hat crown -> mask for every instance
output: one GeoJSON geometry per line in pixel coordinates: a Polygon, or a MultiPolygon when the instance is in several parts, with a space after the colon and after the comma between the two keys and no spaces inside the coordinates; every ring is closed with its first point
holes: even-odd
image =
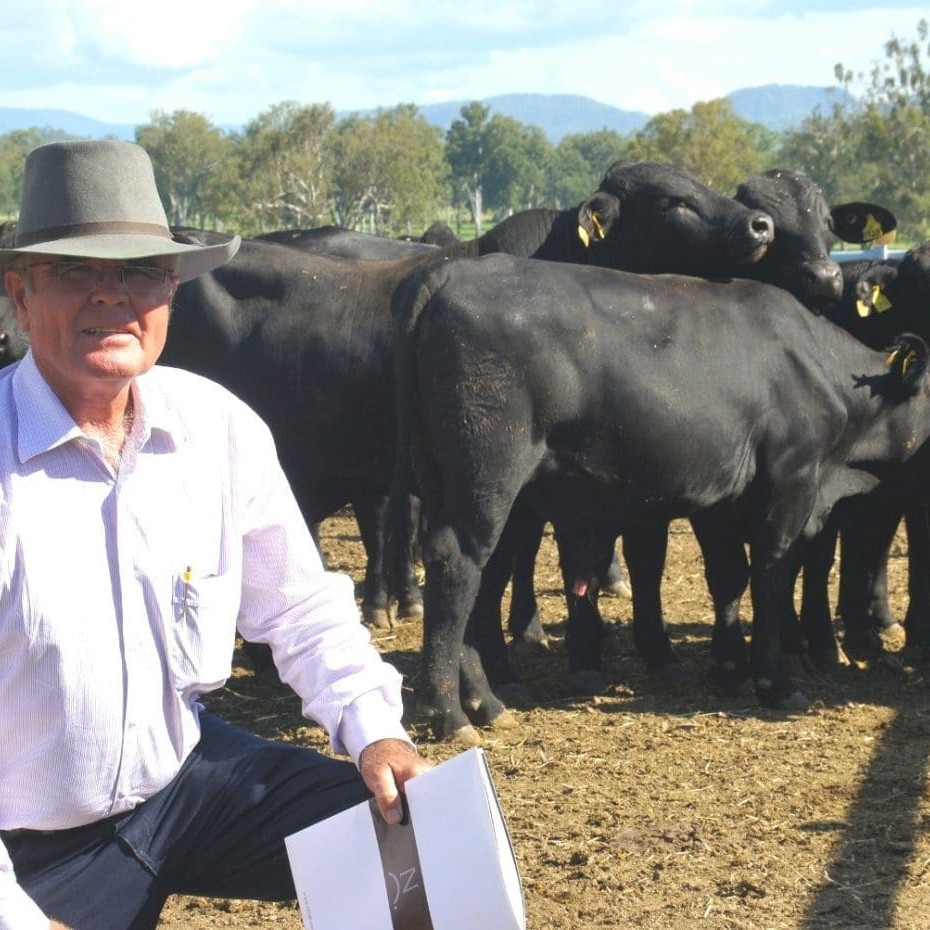
{"type": "Polygon", "coordinates": [[[143,148],[135,144],[116,140],[78,140],[45,144],[34,149],[27,156],[24,172],[22,203],[17,226],[16,242],[20,247],[45,239],[99,233],[134,233],[170,237],[167,218],[157,190],[151,161],[143,148]]]}
{"type": "Polygon", "coordinates": [[[242,240],[236,235],[211,245],[195,234],[173,236],[156,185],[152,163],[146,151],[137,144],[116,140],[71,140],[38,146],[27,155],[24,171],[23,193],[14,248],[0,248],[0,268],[9,267],[26,255],[125,261],[153,258],[168,258],[178,280],[183,282],[216,269],[234,257],[242,240]]]}

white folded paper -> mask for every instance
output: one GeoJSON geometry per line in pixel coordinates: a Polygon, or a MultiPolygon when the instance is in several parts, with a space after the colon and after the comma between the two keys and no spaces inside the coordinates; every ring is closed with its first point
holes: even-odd
{"type": "Polygon", "coordinates": [[[483,750],[474,747],[407,782],[405,789],[409,816],[406,824],[388,827],[373,802],[363,803],[286,838],[286,846],[305,930],[525,930],[524,901],[516,861],[483,750]]]}

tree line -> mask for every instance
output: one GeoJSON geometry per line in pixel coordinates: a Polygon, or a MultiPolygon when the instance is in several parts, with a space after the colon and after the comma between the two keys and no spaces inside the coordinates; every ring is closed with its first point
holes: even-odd
{"type": "MultiPolygon", "coordinates": [[[[627,136],[610,130],[565,136],[554,145],[539,128],[491,111],[480,102],[467,103],[446,133],[429,123],[412,103],[339,119],[331,105],[282,102],[259,114],[239,132],[223,132],[203,115],[186,110],[152,112],[149,122],[136,128],[135,139],[149,151],[170,223],[251,235],[278,229],[334,225],[388,236],[417,235],[439,218],[459,231],[463,223],[476,232],[515,211],[541,206],[562,209],[580,202],[597,187],[607,167],[617,159],[675,162],[721,193],[732,194],[743,179],[771,167],[801,171],[816,180],[830,203],[861,199],[882,203],[897,214],[901,238],[912,243],[930,238],[930,49],[927,20],[921,19],[911,41],[893,37],[883,44],[883,56],[864,74],[837,64],[834,75],[848,93],[827,112],[816,110],[798,127],[780,134],[738,117],[727,100],[719,99],[656,115],[641,130],[627,136]]],[[[20,200],[23,158],[34,145],[66,136],[52,130],[27,129],[0,136],[0,215],[14,218],[20,200]]]]}

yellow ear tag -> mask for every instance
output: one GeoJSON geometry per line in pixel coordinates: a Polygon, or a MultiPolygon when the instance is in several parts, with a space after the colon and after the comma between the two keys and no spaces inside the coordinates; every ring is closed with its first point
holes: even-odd
{"type": "Polygon", "coordinates": [[[880,237],[883,233],[883,228],[871,213],[869,213],[863,228],[863,241],[870,242],[880,237]]]}
{"type": "Polygon", "coordinates": [[[894,362],[900,350],[895,348],[889,355],[886,361],[886,365],[891,366],[894,362]]]}
{"type": "Polygon", "coordinates": [[[886,233],[885,233],[874,240],[873,245],[877,246],[884,245],[892,245],[896,240],[896,230],[894,229],[886,233]]]}
{"type": "Polygon", "coordinates": [[[888,310],[892,308],[892,304],[882,291],[879,286],[876,285],[873,289],[872,302],[875,310],[880,313],[888,310]]]}
{"type": "Polygon", "coordinates": [[[860,318],[865,318],[869,316],[871,312],[872,306],[861,299],[857,299],[856,306],[857,313],[860,318]]]}
{"type": "Polygon", "coordinates": [[[604,231],[598,214],[594,213],[592,216],[592,222],[595,228],[596,236],[598,240],[603,240],[605,237],[604,231]]]}
{"type": "Polygon", "coordinates": [[[578,230],[578,234],[584,246],[587,247],[590,245],[590,239],[589,235],[587,231],[583,226],[579,225],[578,230]]]}

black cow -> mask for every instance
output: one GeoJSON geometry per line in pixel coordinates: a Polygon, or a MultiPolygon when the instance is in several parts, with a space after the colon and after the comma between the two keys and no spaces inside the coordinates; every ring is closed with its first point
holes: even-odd
{"type": "MultiPolygon", "coordinates": [[[[844,649],[855,657],[873,655],[881,643],[876,633],[898,624],[889,607],[887,593],[887,555],[894,535],[903,516],[908,536],[909,601],[905,623],[907,650],[919,661],[930,660],[930,515],[919,494],[910,500],[906,488],[892,500],[869,501],[847,505],[805,558],[801,619],[804,635],[813,646],[811,655],[821,664],[830,664],[838,660],[827,587],[838,532],[841,545],[839,613],[845,625],[844,649]]],[[[843,264],[845,283],[843,299],[824,310],[825,315],[865,344],[877,349],[890,345],[896,332],[910,331],[930,340],[930,241],[906,252],[901,259],[856,261],[843,264]]]]}
{"type": "Polygon", "coordinates": [[[442,221],[434,221],[424,232],[419,238],[419,242],[433,245],[442,246],[451,245],[461,240],[455,233],[448,224],[442,221]]]}
{"type": "MultiPolygon", "coordinates": [[[[479,239],[386,262],[355,260],[307,252],[268,241],[245,241],[238,255],[224,267],[179,288],[162,363],[189,368],[220,381],[251,404],[271,424],[284,466],[309,523],[317,523],[350,502],[359,520],[368,561],[363,611],[371,623],[386,623],[388,595],[381,576],[381,516],[392,469],[394,441],[390,298],[400,280],[423,266],[504,249],[521,255],[610,266],[640,261],[669,270],[697,261],[730,274],[762,255],[772,237],[771,219],[708,189],[687,172],[670,165],[636,163],[616,170],[626,180],[623,195],[600,192],[572,211],[533,210],[511,216],[479,239]],[[655,250],[674,243],[655,257],[640,242],[634,251],[631,240],[647,240],[655,250]],[[578,235],[581,227],[590,241],[587,247],[578,235]]],[[[412,602],[416,592],[408,585],[392,595],[412,602]]]]}
{"type": "Polygon", "coordinates": [[[294,246],[307,251],[353,259],[368,260],[389,260],[406,258],[413,254],[431,251],[436,247],[432,244],[395,239],[353,231],[337,226],[325,226],[309,229],[289,229],[275,231],[258,235],[256,239],[294,246]]]}
{"type": "Polygon", "coordinates": [[[0,369],[22,357],[25,353],[27,346],[25,339],[19,327],[14,306],[7,296],[3,295],[0,299],[0,369]]]}
{"type": "Polygon", "coordinates": [[[748,277],[783,287],[812,309],[822,308],[839,300],[843,293],[843,275],[839,265],[830,255],[831,245],[835,237],[845,242],[861,244],[875,242],[888,236],[896,227],[895,216],[879,205],[858,202],[846,203],[829,207],[820,188],[805,174],[779,169],[774,169],[748,179],[738,187],[735,197],[741,203],[769,214],[774,221],[776,234],[773,244],[751,270],[748,277]]]}
{"type": "MultiPolygon", "coordinates": [[[[923,459],[930,423],[926,345],[916,337],[901,341],[892,363],[809,311],[781,288],[744,280],[710,282],[690,277],[632,275],[609,270],[558,266],[504,256],[489,256],[477,262],[451,262],[409,280],[397,295],[398,456],[392,502],[405,499],[411,460],[425,509],[420,543],[426,568],[425,635],[417,703],[438,735],[472,735],[469,720],[491,724],[505,712],[482,672],[480,617],[469,618],[512,507],[518,498],[550,515],[563,537],[572,541],[573,562],[562,566],[569,596],[606,569],[617,533],[689,516],[704,547],[708,578],[716,598],[730,595],[715,584],[718,577],[731,587],[749,539],[754,620],[751,662],[757,695],[766,706],[802,707],[807,701],[780,666],[779,623],[791,587],[791,566],[800,538],[818,531],[838,499],[874,490],[909,460],[923,459]]],[[[714,633],[714,652],[718,662],[741,661],[746,643],[737,627],[714,633]]],[[[628,562],[635,593],[638,565],[628,562]]]]}
{"type": "MultiPolygon", "coordinates": [[[[858,201],[830,207],[818,185],[804,174],[778,168],[749,178],[738,187],[735,200],[766,213],[773,219],[775,234],[773,242],[758,261],[740,271],[743,276],[782,287],[815,312],[836,303],[843,293],[843,271],[830,255],[830,244],[835,238],[856,243],[874,242],[891,234],[897,224],[894,216],[882,206],[858,201]]],[[[667,677],[678,677],[678,664],[670,647],[660,648],[654,644],[664,644],[660,586],[666,546],[660,527],[648,538],[641,532],[626,545],[631,557],[640,560],[640,589],[633,592],[634,614],[639,614],[638,643],[651,667],[667,677]]],[[[521,536],[516,540],[518,555],[515,569],[509,628],[514,640],[544,640],[531,587],[532,561],[525,553],[536,553],[541,527],[524,532],[536,539],[535,546],[521,536]]],[[[587,651],[593,666],[575,671],[576,686],[596,690],[603,686],[598,650],[593,643],[587,651]]],[[[509,665],[499,665],[489,669],[499,689],[515,695],[509,665]]],[[[585,610],[592,615],[579,625],[588,631],[598,630],[597,589],[589,591],[585,610]]],[[[624,178],[616,179],[609,170],[601,184],[601,190],[613,193],[623,190],[624,178]]],[[[736,685],[746,669],[734,669],[724,684],[736,685]]],[[[701,277],[713,277],[713,269],[694,270],[701,277]]],[[[731,604],[722,622],[733,623],[731,604]]],[[[898,332],[913,329],[907,325],[899,327],[898,332]]]]}
{"type": "MultiPolygon", "coordinates": [[[[26,350],[26,341],[19,328],[14,306],[4,292],[0,297],[0,367],[4,367],[22,357],[26,350]]],[[[11,248],[15,245],[15,236],[16,222],[0,222],[0,247],[11,248]]]]}
{"type": "MultiPolygon", "coordinates": [[[[845,242],[862,244],[886,241],[896,228],[896,217],[883,206],[859,201],[829,207],[820,188],[807,175],[778,168],[750,178],[737,188],[736,200],[770,214],[775,226],[775,240],[763,257],[745,272],[748,278],[782,287],[813,311],[834,314],[856,302],[850,291],[866,300],[865,267],[852,276],[850,263],[841,267],[830,255],[830,246],[835,237],[845,242]]],[[[634,612],[640,615],[638,646],[653,669],[673,678],[678,674],[677,662],[663,631],[660,586],[666,546],[657,529],[655,537],[642,534],[629,542],[630,556],[641,561],[639,577],[650,581],[648,590],[634,593],[634,612]]],[[[811,564],[805,572],[802,631],[786,621],[784,636],[793,651],[803,650],[805,636],[816,661],[823,663],[838,655],[831,625],[829,641],[817,615],[824,606],[829,610],[825,577],[822,573],[823,550],[815,546],[807,549],[811,564]]],[[[912,331],[929,338],[926,325],[920,326],[902,314],[898,315],[894,330],[886,330],[883,339],[864,340],[876,349],[889,344],[896,332],[912,331]]],[[[738,622],[738,602],[728,601],[720,606],[716,622],[722,626],[738,622]]],[[[720,677],[722,685],[736,687],[749,669],[737,666],[720,677]]],[[[870,275],[880,274],[874,263],[868,263],[870,275]]],[[[875,279],[869,278],[869,295],[875,279]]]]}

